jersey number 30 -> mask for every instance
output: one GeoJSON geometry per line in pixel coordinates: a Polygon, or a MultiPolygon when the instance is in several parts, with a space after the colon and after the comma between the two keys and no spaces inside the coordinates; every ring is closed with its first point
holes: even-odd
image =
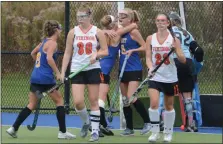
{"type": "Polygon", "coordinates": [[[84,45],[84,43],[82,42],[80,42],[78,43],[77,44],[78,49],[79,47],[78,52],[79,56],[80,55],[84,54],[84,50],[86,54],[89,55],[92,53],[92,44],[93,43],[89,42],[84,45]]]}
{"type": "MultiPolygon", "coordinates": [[[[157,53],[155,54],[156,62],[155,64],[158,65],[161,63],[162,59],[162,58],[161,54],[157,53]]],[[[170,63],[169,59],[168,57],[164,62],[164,64],[169,65],[170,63]]],[[[164,53],[163,56],[163,60],[166,56],[167,57],[168,53],[164,53]]]]}

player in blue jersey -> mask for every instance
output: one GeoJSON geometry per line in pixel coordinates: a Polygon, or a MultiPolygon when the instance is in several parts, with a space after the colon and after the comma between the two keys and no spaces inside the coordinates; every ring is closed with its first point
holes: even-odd
{"type": "MultiPolygon", "coordinates": [[[[57,40],[59,39],[62,28],[60,24],[56,21],[54,20],[50,20],[45,22],[43,30],[44,32],[44,38],[43,40],[31,53],[32,58],[36,61],[32,73],[30,81],[31,85],[30,86],[29,100],[29,104],[20,112],[15,122],[14,123],[6,132],[14,138],[17,138],[17,132],[20,126],[36,107],[38,101],[37,97],[35,93],[37,91],[44,92],[48,90],[53,87],[56,83],[53,72],[54,74],[55,72],[57,80],[61,79],[60,78],[60,73],[56,65],[57,40]]],[[[58,90],[54,90],[50,95],[51,99],[53,100],[57,107],[57,110],[56,114],[59,125],[59,129],[58,138],[61,139],[69,139],[76,138],[76,136],[66,131],[65,116],[65,111],[63,103],[63,98],[61,94],[58,90]]]]}
{"type": "MultiPolygon", "coordinates": [[[[121,80],[121,84],[120,84],[124,108],[123,106],[123,110],[126,122],[126,129],[120,134],[123,136],[134,135],[133,125],[132,110],[129,104],[128,105],[128,100],[131,96],[136,90],[139,85],[139,82],[142,81],[142,64],[140,60],[139,52],[145,52],[145,47],[144,49],[145,42],[142,37],[139,31],[140,30],[135,29],[123,35],[121,41],[121,50],[119,67],[119,71],[120,73],[125,58],[128,54],[129,57],[121,80]]],[[[139,99],[135,98],[132,103],[142,118],[144,122],[144,124],[143,128],[140,133],[144,134],[149,132],[151,127],[150,121],[148,113],[143,104],[139,99]]],[[[119,16],[119,21],[121,26],[125,27],[129,25],[134,22],[134,23],[138,23],[139,21],[138,13],[128,8],[123,9],[125,10],[120,11],[119,16]]]]}
{"type": "Polygon", "coordinates": [[[175,61],[177,68],[177,73],[179,81],[179,88],[180,92],[184,98],[184,100],[187,116],[187,122],[185,132],[197,131],[197,129],[193,124],[193,109],[192,92],[194,88],[195,84],[194,83],[194,77],[193,73],[194,71],[194,67],[193,58],[199,63],[203,61],[203,57],[204,53],[203,50],[197,43],[194,39],[192,35],[186,30],[182,28],[182,25],[180,16],[175,12],[171,12],[169,16],[171,18],[171,22],[173,26],[172,28],[174,33],[181,43],[181,47],[183,51],[187,61],[187,63],[185,64],[180,63],[176,58],[175,61]]]}
{"type": "Polygon", "coordinates": [[[105,105],[105,101],[106,101],[109,89],[110,77],[110,72],[111,72],[116,60],[116,57],[120,48],[120,44],[121,36],[126,33],[129,32],[134,29],[138,26],[134,23],[124,28],[118,28],[118,24],[116,19],[111,15],[105,15],[101,20],[100,22],[104,32],[105,32],[108,46],[109,54],[109,55],[100,59],[100,64],[102,73],[101,76],[102,81],[101,82],[99,89],[99,104],[101,115],[100,119],[100,123],[101,127],[100,128],[101,132],[105,134],[106,135],[114,135],[112,131],[106,126],[108,126],[107,123],[105,116],[105,108],[104,110],[105,105]]]}

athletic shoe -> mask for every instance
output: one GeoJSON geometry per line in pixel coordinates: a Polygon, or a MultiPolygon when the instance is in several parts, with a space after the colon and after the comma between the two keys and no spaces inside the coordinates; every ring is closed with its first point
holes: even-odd
{"type": "Polygon", "coordinates": [[[91,124],[84,124],[81,129],[80,136],[84,138],[87,136],[90,125],[91,124]]]}
{"type": "MultiPolygon", "coordinates": [[[[98,133],[99,133],[99,137],[104,137],[104,135],[101,131],[101,128],[98,133]]],[[[92,127],[90,125],[89,130],[91,133],[92,131],[92,127]]]]}
{"type": "Polygon", "coordinates": [[[148,139],[149,142],[156,142],[160,137],[159,133],[152,133],[148,139]]]}
{"type": "Polygon", "coordinates": [[[149,123],[145,123],[143,128],[140,132],[141,135],[145,134],[149,132],[151,128],[151,124],[149,123]]]}
{"type": "Polygon", "coordinates": [[[89,142],[94,142],[99,140],[99,135],[96,133],[92,133],[91,135],[91,139],[90,137],[89,142]]]}
{"type": "Polygon", "coordinates": [[[190,127],[192,128],[194,132],[198,132],[198,128],[196,126],[192,126],[194,127],[190,127]]]}
{"type": "Polygon", "coordinates": [[[10,127],[10,128],[6,130],[7,133],[14,138],[17,138],[17,131],[15,131],[14,127],[10,127]]]}
{"type": "Polygon", "coordinates": [[[134,134],[134,130],[132,130],[128,128],[127,128],[121,133],[119,134],[122,136],[133,136],[134,134]]]}
{"type": "Polygon", "coordinates": [[[190,127],[188,127],[190,126],[186,127],[184,131],[187,132],[194,132],[194,130],[190,127]]]}
{"type": "Polygon", "coordinates": [[[75,139],[76,137],[76,135],[74,135],[68,132],[62,133],[60,130],[58,134],[58,139],[75,139]]]}
{"type": "Polygon", "coordinates": [[[164,136],[164,140],[162,140],[166,143],[168,143],[172,141],[172,133],[165,133],[164,136]]]}

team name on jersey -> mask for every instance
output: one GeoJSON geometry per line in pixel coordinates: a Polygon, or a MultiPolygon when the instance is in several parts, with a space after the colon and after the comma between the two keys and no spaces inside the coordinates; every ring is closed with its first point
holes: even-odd
{"type": "Polygon", "coordinates": [[[76,36],[75,39],[78,40],[88,40],[95,41],[95,36],[76,36]]]}
{"type": "Polygon", "coordinates": [[[168,47],[153,47],[152,50],[157,52],[160,51],[170,51],[170,48],[168,47]]]}

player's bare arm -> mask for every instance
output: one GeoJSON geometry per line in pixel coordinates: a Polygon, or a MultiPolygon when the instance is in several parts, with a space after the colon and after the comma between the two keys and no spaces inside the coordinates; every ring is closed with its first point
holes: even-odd
{"type": "Polygon", "coordinates": [[[31,55],[34,61],[35,59],[36,61],[36,56],[42,43],[39,43],[33,50],[31,53],[31,55]]]}
{"type": "Polygon", "coordinates": [[[151,46],[151,42],[152,36],[151,35],[147,37],[145,45],[146,51],[146,64],[149,69],[153,68],[152,67],[152,55],[151,46]]]}
{"type": "Polygon", "coordinates": [[[175,40],[173,44],[174,44],[175,51],[178,58],[181,63],[186,63],[186,59],[180,45],[180,42],[178,38],[175,38],[175,40]]]}
{"type": "Polygon", "coordinates": [[[74,29],[73,29],[71,30],[70,30],[67,37],[66,46],[63,58],[62,65],[61,74],[64,75],[70,60],[72,55],[73,49],[74,32],[74,29]]]}
{"type": "Polygon", "coordinates": [[[139,31],[136,29],[135,29],[131,31],[131,35],[133,39],[134,40],[140,44],[138,45],[142,46],[137,49],[134,49],[132,50],[133,52],[138,51],[145,51],[145,47],[143,46],[145,46],[145,42],[139,31]]]}
{"type": "Polygon", "coordinates": [[[108,55],[108,48],[106,38],[103,31],[99,29],[97,29],[97,37],[99,41],[100,47],[99,51],[97,53],[97,58],[100,58],[108,55]]]}
{"type": "Polygon", "coordinates": [[[121,36],[124,35],[124,34],[129,32],[137,28],[138,27],[136,23],[131,23],[131,24],[125,27],[120,28],[117,30],[117,34],[121,36]]]}
{"type": "Polygon", "coordinates": [[[48,48],[46,50],[47,57],[46,58],[48,63],[53,70],[56,74],[56,75],[60,75],[60,73],[53,58],[53,54],[54,54],[57,48],[57,43],[54,41],[50,40],[48,43],[48,48]]]}

